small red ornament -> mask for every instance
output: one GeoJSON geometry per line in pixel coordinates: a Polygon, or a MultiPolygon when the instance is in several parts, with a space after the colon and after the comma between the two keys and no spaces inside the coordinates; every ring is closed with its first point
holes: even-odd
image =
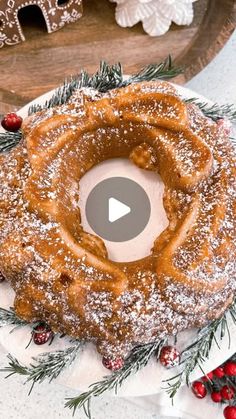
{"type": "Polygon", "coordinates": [[[206,382],[210,380],[210,382],[213,378],[213,372],[209,372],[209,373],[202,377],[201,380],[204,382],[206,382]]]}
{"type": "Polygon", "coordinates": [[[220,392],[212,392],[211,395],[212,402],[213,401],[216,403],[220,403],[222,401],[222,397],[220,392]]]}
{"type": "Polygon", "coordinates": [[[180,354],[176,348],[172,346],[164,346],[161,350],[159,359],[160,359],[161,364],[168,369],[178,365],[180,361],[180,354]]]}
{"type": "Polygon", "coordinates": [[[114,371],[118,370],[122,368],[124,364],[124,362],[123,358],[112,359],[104,357],[103,356],[102,362],[105,368],[110,369],[108,370],[114,371]]]}
{"type": "Polygon", "coordinates": [[[236,363],[232,361],[228,361],[224,366],[224,373],[229,376],[236,376],[236,363]]]}
{"type": "Polygon", "coordinates": [[[228,406],[226,407],[225,408],[223,414],[224,412],[224,415],[225,419],[236,419],[236,407],[234,406],[228,406]]]}
{"type": "Polygon", "coordinates": [[[1,272],[0,273],[0,283],[1,283],[5,281],[5,277],[3,276],[1,272]]]}
{"type": "Polygon", "coordinates": [[[8,113],[3,119],[1,122],[2,127],[6,130],[11,132],[15,132],[19,130],[22,124],[22,118],[18,115],[14,113],[8,113]]]}
{"type": "Polygon", "coordinates": [[[195,396],[200,399],[202,399],[206,396],[207,392],[205,385],[200,381],[194,381],[192,385],[192,391],[195,396]]]}
{"type": "Polygon", "coordinates": [[[51,339],[52,341],[53,337],[53,333],[52,331],[47,325],[43,324],[38,324],[34,329],[32,333],[34,343],[37,345],[41,345],[46,343],[51,339]]]}
{"type": "Polygon", "coordinates": [[[220,392],[223,399],[227,400],[231,400],[234,396],[235,392],[233,387],[225,385],[226,386],[223,386],[220,392]]]}
{"type": "Polygon", "coordinates": [[[217,378],[221,378],[225,375],[223,367],[220,366],[216,368],[213,372],[213,373],[217,378]]]}

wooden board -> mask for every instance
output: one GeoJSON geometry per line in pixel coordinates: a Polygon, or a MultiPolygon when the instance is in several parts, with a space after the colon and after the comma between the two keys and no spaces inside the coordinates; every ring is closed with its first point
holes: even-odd
{"type": "Polygon", "coordinates": [[[158,62],[171,53],[177,64],[185,66],[185,73],[177,80],[183,83],[201,70],[215,55],[223,46],[235,28],[236,16],[236,0],[199,0],[194,4],[195,10],[195,19],[190,27],[180,27],[173,25],[168,33],[160,37],[153,38],[144,33],[141,23],[132,28],[122,28],[117,25],[115,19],[115,5],[107,0],[84,0],[84,14],[81,20],[65,27],[58,32],[48,35],[44,21],[38,8],[25,8],[20,17],[26,38],[26,42],[13,47],[6,47],[0,50],[0,114],[7,112],[21,106],[39,95],[61,84],[64,78],[79,71],[82,66],[91,72],[97,68],[100,60],[104,59],[111,63],[121,61],[127,74],[138,70],[143,66],[152,62],[158,62]]]}

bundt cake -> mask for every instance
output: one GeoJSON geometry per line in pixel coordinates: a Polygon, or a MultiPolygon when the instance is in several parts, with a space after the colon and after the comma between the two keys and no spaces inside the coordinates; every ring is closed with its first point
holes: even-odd
{"type": "Polygon", "coordinates": [[[134,345],[153,341],[191,327],[200,326],[220,316],[232,302],[235,293],[236,199],[235,175],[236,171],[233,149],[225,126],[205,117],[196,105],[184,103],[172,85],[165,82],[150,81],[134,84],[102,94],[91,89],[78,89],[66,104],[40,111],[25,119],[23,126],[23,140],[11,151],[1,156],[0,187],[0,270],[16,292],[14,306],[18,316],[28,321],[42,320],[49,324],[53,331],[94,342],[102,355],[111,357],[126,356],[134,345]],[[170,225],[155,241],[148,257],[133,262],[115,263],[108,259],[105,245],[102,239],[84,231],[80,221],[79,180],[91,167],[107,159],[118,157],[128,158],[141,168],[159,173],[165,185],[164,204],[170,225]]]}

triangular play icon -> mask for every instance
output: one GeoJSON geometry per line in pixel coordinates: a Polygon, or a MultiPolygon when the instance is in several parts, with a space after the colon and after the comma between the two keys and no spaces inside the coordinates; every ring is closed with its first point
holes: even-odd
{"type": "Polygon", "coordinates": [[[109,222],[113,223],[114,222],[123,217],[131,212],[131,208],[122,202],[114,198],[109,198],[108,207],[109,208],[108,213],[109,222]]]}

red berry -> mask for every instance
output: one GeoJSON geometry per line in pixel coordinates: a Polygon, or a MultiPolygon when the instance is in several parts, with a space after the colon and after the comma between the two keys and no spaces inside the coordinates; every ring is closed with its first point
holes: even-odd
{"type": "Polygon", "coordinates": [[[219,366],[221,367],[217,367],[213,372],[213,373],[217,378],[221,378],[225,375],[223,367],[219,366]]]}
{"type": "Polygon", "coordinates": [[[236,363],[232,361],[228,361],[224,366],[224,373],[229,376],[236,376],[236,363]]]}
{"type": "Polygon", "coordinates": [[[53,339],[53,333],[49,327],[47,325],[43,324],[38,324],[34,329],[32,333],[34,343],[37,345],[41,345],[46,343],[51,339],[53,339]]]}
{"type": "Polygon", "coordinates": [[[213,372],[209,372],[209,373],[202,377],[201,380],[204,382],[206,382],[213,379],[213,372]]]}
{"type": "Polygon", "coordinates": [[[211,395],[212,402],[213,401],[216,403],[220,403],[222,399],[221,393],[219,392],[212,392],[211,395]]]}
{"type": "Polygon", "coordinates": [[[3,276],[1,272],[0,273],[0,283],[5,281],[5,277],[3,276]]]}
{"type": "Polygon", "coordinates": [[[206,396],[207,392],[205,385],[201,382],[199,381],[195,381],[192,385],[192,391],[195,396],[200,399],[204,398],[206,396]]]}
{"type": "Polygon", "coordinates": [[[231,400],[234,396],[234,394],[235,392],[233,387],[225,385],[226,386],[223,386],[220,392],[223,399],[227,400],[231,400]]]}
{"type": "Polygon", "coordinates": [[[180,361],[180,354],[176,348],[172,346],[164,346],[161,350],[159,359],[160,359],[161,364],[167,368],[171,368],[178,365],[180,361]]]}
{"type": "Polygon", "coordinates": [[[124,362],[123,358],[112,359],[110,358],[103,357],[102,362],[104,366],[105,367],[110,370],[113,371],[114,371],[118,370],[122,368],[124,364],[124,362]]]}
{"type": "Polygon", "coordinates": [[[224,411],[223,411],[225,419],[236,419],[236,407],[234,406],[229,406],[225,407],[224,411]]]}
{"type": "Polygon", "coordinates": [[[2,127],[6,130],[8,131],[15,132],[19,130],[22,124],[22,118],[18,115],[14,113],[8,113],[3,119],[1,122],[2,127]]]}

